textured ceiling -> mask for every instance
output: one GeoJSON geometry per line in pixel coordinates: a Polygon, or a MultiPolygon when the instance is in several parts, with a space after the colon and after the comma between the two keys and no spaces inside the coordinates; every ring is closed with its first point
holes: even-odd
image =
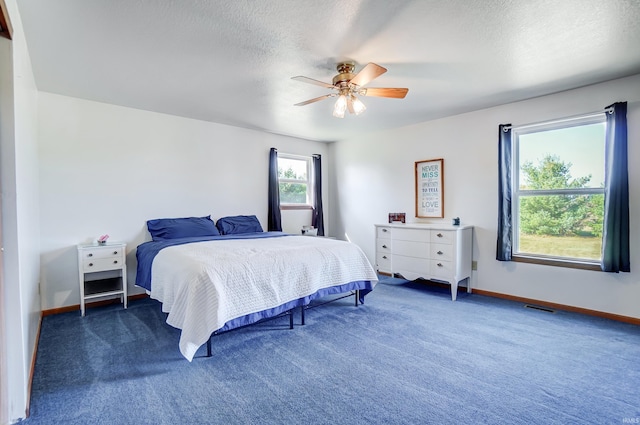
{"type": "Polygon", "coordinates": [[[38,90],[102,102],[321,141],[337,141],[359,133],[397,127],[640,73],[640,0],[632,0],[236,0],[18,0],[38,90]],[[337,61],[354,60],[358,70],[370,61],[389,69],[367,87],[409,87],[406,99],[362,98],[368,109],[361,116],[347,115],[342,119],[332,117],[333,98],[301,107],[293,104],[328,93],[327,89],[290,79],[299,75],[331,83],[337,61]]]}

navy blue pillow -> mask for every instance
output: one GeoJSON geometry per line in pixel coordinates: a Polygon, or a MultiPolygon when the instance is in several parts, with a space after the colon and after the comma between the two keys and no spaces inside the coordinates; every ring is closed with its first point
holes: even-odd
{"type": "Polygon", "coordinates": [[[203,217],[169,218],[147,220],[147,227],[154,241],[188,237],[211,236],[218,236],[220,234],[210,216],[203,217]]]}
{"type": "Polygon", "coordinates": [[[239,215],[241,216],[229,216],[218,219],[216,225],[221,234],[224,235],[246,233],[264,232],[260,224],[260,223],[255,215],[245,216],[239,215]]]}

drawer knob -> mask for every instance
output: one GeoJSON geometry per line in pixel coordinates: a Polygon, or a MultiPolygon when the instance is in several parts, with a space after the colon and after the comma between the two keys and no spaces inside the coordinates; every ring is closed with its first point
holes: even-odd
{"type": "Polygon", "coordinates": [[[442,255],[444,253],[442,251],[438,251],[437,253],[438,255],[442,255]]]}
{"type": "Polygon", "coordinates": [[[438,268],[439,267],[443,267],[442,263],[437,263],[438,268]]]}
{"type": "Polygon", "coordinates": [[[439,233],[438,232],[437,237],[442,238],[443,236],[443,234],[439,233]]]}
{"type": "Polygon", "coordinates": [[[116,260],[115,259],[113,263],[115,264],[118,264],[118,261],[116,260]]]}
{"type": "Polygon", "coordinates": [[[92,267],[93,265],[93,263],[89,263],[89,267],[92,267]]]}
{"type": "Polygon", "coordinates": [[[118,251],[114,251],[113,254],[116,255],[118,254],[118,251]]]}
{"type": "Polygon", "coordinates": [[[386,259],[387,259],[387,256],[384,256],[381,258],[386,259]]]}
{"type": "Polygon", "coordinates": [[[382,229],[383,232],[388,232],[388,230],[386,229],[382,229]]]}
{"type": "Polygon", "coordinates": [[[381,246],[383,247],[381,248],[385,248],[386,249],[387,248],[386,244],[381,246]]]}
{"type": "Polygon", "coordinates": [[[88,257],[92,257],[93,255],[94,254],[90,253],[89,252],[88,257]]]}

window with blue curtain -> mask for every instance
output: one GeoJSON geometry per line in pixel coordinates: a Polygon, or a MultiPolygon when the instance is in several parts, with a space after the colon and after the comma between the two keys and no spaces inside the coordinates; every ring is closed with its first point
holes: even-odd
{"type": "Polygon", "coordinates": [[[313,190],[312,179],[313,174],[312,157],[306,156],[280,153],[278,156],[278,175],[280,199],[280,205],[282,209],[313,209],[313,190]]]}
{"type": "Polygon", "coordinates": [[[289,154],[279,154],[276,148],[271,148],[269,167],[269,190],[268,231],[282,231],[281,218],[281,209],[312,209],[311,225],[316,228],[318,236],[325,236],[322,200],[322,173],[321,156],[317,154],[310,156],[305,156],[289,154]]]}
{"type": "Polygon", "coordinates": [[[508,124],[499,126],[499,181],[497,259],[501,261],[519,261],[616,272],[629,270],[629,239],[626,114],[626,101],[606,107],[603,112],[515,127],[508,124]]]}

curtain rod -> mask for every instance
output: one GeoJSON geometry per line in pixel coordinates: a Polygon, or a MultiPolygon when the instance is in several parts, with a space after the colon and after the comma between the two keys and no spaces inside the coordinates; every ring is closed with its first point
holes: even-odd
{"type": "Polygon", "coordinates": [[[598,112],[594,112],[572,116],[548,121],[520,125],[516,126],[512,125],[503,125],[503,131],[505,132],[511,130],[520,130],[549,124],[554,123],[558,123],[575,120],[575,119],[596,117],[600,115],[606,113],[612,114],[614,110],[613,105],[598,112]]]}

